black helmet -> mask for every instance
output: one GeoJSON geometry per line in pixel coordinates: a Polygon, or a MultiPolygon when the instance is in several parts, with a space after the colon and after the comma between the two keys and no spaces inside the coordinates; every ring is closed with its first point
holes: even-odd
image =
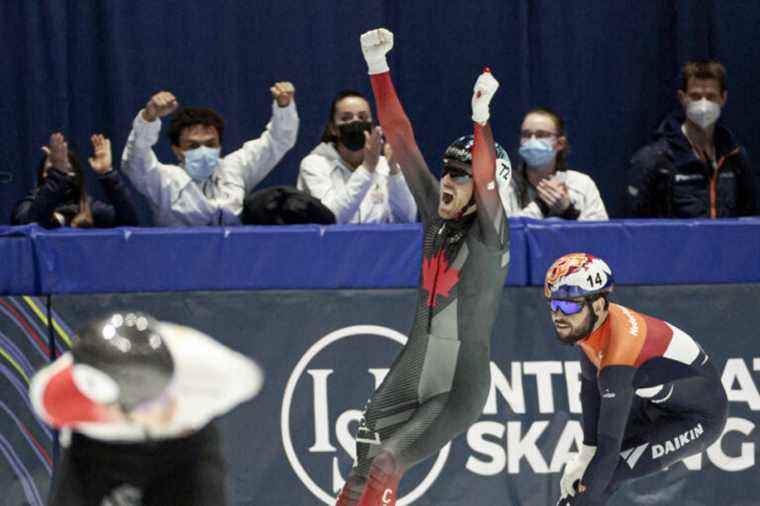
{"type": "MultiPolygon", "coordinates": [[[[508,201],[509,203],[510,184],[512,173],[511,163],[508,155],[505,149],[499,144],[494,141],[494,146],[496,158],[495,183],[499,194],[499,198],[502,206],[506,212],[509,208],[508,201]]],[[[472,149],[474,145],[474,136],[471,134],[460,137],[451,143],[444,152],[443,159],[445,165],[449,161],[457,161],[466,165],[466,169],[471,176],[472,174],[472,149]]],[[[475,193],[468,206],[475,202],[475,193]]]]}
{"type": "Polygon", "coordinates": [[[175,363],[162,333],[163,325],[148,315],[137,312],[119,312],[89,322],[77,332],[79,338],[70,351],[35,375],[30,384],[30,397],[35,410],[47,423],[58,428],[86,423],[108,423],[120,420],[120,415],[112,410],[112,405],[118,405],[123,413],[129,413],[142,404],[161,399],[174,378],[175,363]]]}
{"type": "MultiPolygon", "coordinates": [[[[472,150],[474,143],[474,136],[470,134],[458,138],[447,147],[443,155],[444,161],[448,160],[452,160],[471,165],[472,159],[472,150]]],[[[495,142],[494,143],[497,161],[498,159],[510,164],[509,158],[507,153],[502,146],[495,142]]]]}
{"type": "Polygon", "coordinates": [[[112,379],[118,388],[118,403],[124,412],[129,412],[138,405],[158,398],[170,383],[174,372],[174,361],[161,335],[158,322],[149,315],[137,312],[112,313],[107,317],[90,321],[78,332],[79,340],[72,348],[73,366],[86,365],[99,371],[112,379]]]}

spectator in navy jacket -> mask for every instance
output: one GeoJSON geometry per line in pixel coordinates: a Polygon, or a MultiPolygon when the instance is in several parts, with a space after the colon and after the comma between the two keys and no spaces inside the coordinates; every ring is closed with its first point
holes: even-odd
{"type": "Polygon", "coordinates": [[[102,187],[109,202],[104,202],[94,199],[86,193],[84,173],[78,160],[68,148],[68,143],[61,133],[51,134],[49,145],[42,148],[45,155],[37,170],[37,185],[26,198],[17,203],[12,214],[12,222],[17,225],[35,222],[46,228],[54,228],[65,226],[84,228],[105,228],[137,225],[137,214],[129,193],[118,172],[113,169],[110,141],[102,135],[96,134],[91,137],[94,153],[88,161],[102,187]]]}
{"type": "Polygon", "coordinates": [[[636,152],[630,162],[628,193],[629,212],[633,217],[652,218],[718,218],[757,215],[752,168],[746,151],[719,119],[727,101],[726,68],[717,61],[695,61],[684,64],[682,85],[677,94],[683,110],[667,117],[655,132],[653,141],[636,152]]]}

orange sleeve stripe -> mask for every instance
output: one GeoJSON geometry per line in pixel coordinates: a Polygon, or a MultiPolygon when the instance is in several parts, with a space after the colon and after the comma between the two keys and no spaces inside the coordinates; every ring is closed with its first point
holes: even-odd
{"type": "Polygon", "coordinates": [[[638,314],[631,310],[615,304],[610,304],[609,318],[611,318],[611,328],[608,352],[602,360],[602,367],[610,365],[624,365],[635,366],[646,341],[647,327],[645,320],[638,314]]]}

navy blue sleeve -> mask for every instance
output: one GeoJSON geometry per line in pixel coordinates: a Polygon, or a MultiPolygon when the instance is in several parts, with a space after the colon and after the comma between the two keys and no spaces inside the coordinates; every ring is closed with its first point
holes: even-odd
{"type": "Polygon", "coordinates": [[[599,415],[600,403],[599,390],[597,384],[597,369],[584,353],[581,353],[581,372],[582,372],[580,397],[582,405],[584,444],[590,446],[597,446],[597,426],[599,415]]]}
{"type": "Polygon", "coordinates": [[[663,217],[661,199],[669,199],[669,193],[663,191],[663,181],[660,169],[665,157],[661,147],[655,144],[646,146],[637,151],[630,161],[628,176],[627,199],[627,211],[630,217],[645,218],[663,217]]]}
{"type": "Polygon", "coordinates": [[[600,394],[599,421],[597,431],[597,450],[583,476],[582,483],[587,489],[583,494],[584,498],[592,501],[597,500],[602,496],[612,477],[619,461],[622,442],[634,395],[633,380],[636,370],[633,366],[612,365],[602,368],[598,378],[598,387],[600,394]]]}
{"type": "Polygon", "coordinates": [[[753,174],[751,164],[746,151],[742,148],[739,154],[739,159],[738,163],[739,169],[737,185],[737,212],[738,216],[752,216],[757,214],[757,205],[755,191],[756,178],[753,174]]]}
{"type": "Polygon", "coordinates": [[[92,209],[95,226],[101,228],[124,226],[138,226],[137,213],[132,199],[127,187],[117,171],[113,170],[105,174],[98,176],[98,180],[103,188],[110,204],[98,202],[94,203],[92,209]]]}
{"type": "Polygon", "coordinates": [[[18,203],[15,207],[12,214],[12,223],[16,225],[27,224],[36,222],[42,226],[50,228],[59,226],[53,219],[53,213],[58,206],[70,200],[74,200],[76,190],[73,177],[51,167],[41,185],[30,193],[27,197],[18,203]]]}

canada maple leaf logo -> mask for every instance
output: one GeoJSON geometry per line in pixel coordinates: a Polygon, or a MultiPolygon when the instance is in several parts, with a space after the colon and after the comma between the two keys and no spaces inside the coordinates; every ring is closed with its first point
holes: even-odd
{"type": "Polygon", "coordinates": [[[448,297],[451,290],[458,283],[460,270],[455,268],[450,268],[448,263],[444,256],[444,251],[442,249],[435,255],[431,259],[423,258],[422,272],[422,286],[428,293],[427,306],[434,307],[438,305],[437,295],[448,297]]]}

